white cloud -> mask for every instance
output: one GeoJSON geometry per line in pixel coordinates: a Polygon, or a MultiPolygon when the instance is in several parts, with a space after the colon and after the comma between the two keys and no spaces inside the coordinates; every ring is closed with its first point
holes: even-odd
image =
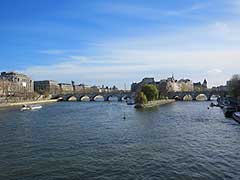
{"type": "Polygon", "coordinates": [[[88,62],[92,60],[88,57],[84,56],[76,56],[72,55],[74,56],[69,56],[70,59],[75,60],[82,62],[88,62]]]}
{"type": "Polygon", "coordinates": [[[119,54],[115,54],[109,57],[110,61],[106,61],[100,65],[84,63],[80,60],[72,60],[49,66],[35,66],[27,68],[24,72],[36,79],[53,79],[66,81],[75,80],[80,82],[89,83],[91,82],[95,84],[108,81],[111,82],[117,81],[121,84],[124,80],[130,83],[133,81],[139,80],[145,76],[153,76],[157,79],[165,78],[173,72],[179,78],[183,76],[186,78],[190,78],[196,81],[202,80],[204,78],[209,79],[210,85],[215,85],[224,84],[226,80],[230,77],[233,72],[237,72],[240,66],[239,60],[240,56],[240,51],[203,51],[181,52],[174,51],[166,52],[155,52],[147,50],[143,52],[128,52],[119,54]],[[114,58],[115,64],[109,64],[114,58]],[[129,64],[132,60],[136,64],[129,64]]]}
{"type": "MultiPolygon", "coordinates": [[[[125,82],[130,83],[139,80],[145,76],[154,76],[156,79],[165,78],[173,73],[180,78],[184,77],[193,79],[195,81],[201,81],[205,78],[207,78],[211,86],[223,84],[230,78],[232,74],[239,73],[240,63],[240,40],[239,36],[240,26],[238,22],[230,21],[224,21],[216,20],[211,23],[197,26],[186,27],[172,32],[163,33],[160,31],[161,27],[155,33],[137,37],[116,38],[103,42],[97,49],[97,55],[94,50],[91,56],[83,56],[73,51],[71,55],[66,56],[63,62],[49,66],[35,66],[29,67],[24,71],[36,79],[53,79],[66,81],[75,80],[81,82],[88,83],[100,84],[104,82],[113,82],[120,83],[125,82]]],[[[55,51],[59,55],[66,51],[55,51]]],[[[49,54],[54,53],[53,51],[48,51],[49,54]]]]}
{"type": "Polygon", "coordinates": [[[216,75],[223,72],[221,69],[214,68],[216,69],[212,69],[207,72],[210,74],[216,75]]]}

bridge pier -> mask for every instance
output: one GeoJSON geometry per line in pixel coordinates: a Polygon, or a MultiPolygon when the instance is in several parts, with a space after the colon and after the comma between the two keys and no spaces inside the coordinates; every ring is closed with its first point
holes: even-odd
{"type": "Polygon", "coordinates": [[[124,97],[121,96],[119,97],[118,98],[118,102],[122,102],[123,101],[122,98],[124,97]]]}
{"type": "Polygon", "coordinates": [[[109,101],[109,97],[104,97],[104,101],[107,102],[109,101]]]}

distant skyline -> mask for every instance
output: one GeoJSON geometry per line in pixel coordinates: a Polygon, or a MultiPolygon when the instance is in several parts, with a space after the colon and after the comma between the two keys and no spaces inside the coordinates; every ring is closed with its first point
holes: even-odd
{"type": "Polygon", "coordinates": [[[90,0],[43,0],[39,1],[27,0],[23,1],[15,0],[1,0],[0,5],[0,71],[16,71],[24,73],[36,80],[52,79],[61,82],[71,82],[82,83],[94,85],[115,85],[123,89],[126,82],[128,88],[132,82],[140,81],[145,77],[153,77],[157,80],[164,79],[174,74],[176,79],[187,78],[191,79],[195,82],[202,81],[206,78],[211,86],[223,85],[234,74],[238,74],[240,67],[240,0],[173,0],[169,1],[163,0],[90,0]]]}

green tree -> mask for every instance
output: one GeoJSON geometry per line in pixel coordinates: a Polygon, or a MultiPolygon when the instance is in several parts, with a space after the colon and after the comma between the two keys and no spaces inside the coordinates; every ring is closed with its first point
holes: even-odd
{"type": "Polygon", "coordinates": [[[151,84],[147,85],[145,85],[142,87],[142,91],[146,96],[148,101],[152,101],[158,99],[159,92],[156,86],[151,84]]]}
{"type": "Polygon", "coordinates": [[[232,97],[239,98],[240,96],[240,75],[234,75],[231,79],[229,83],[229,90],[232,97]]]}
{"type": "Polygon", "coordinates": [[[142,92],[139,92],[136,97],[135,100],[136,103],[139,104],[146,104],[148,102],[147,99],[146,95],[142,92]]]}

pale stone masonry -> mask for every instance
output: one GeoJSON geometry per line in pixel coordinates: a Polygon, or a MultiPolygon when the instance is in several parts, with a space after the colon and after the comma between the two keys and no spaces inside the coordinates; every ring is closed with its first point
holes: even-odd
{"type": "Polygon", "coordinates": [[[0,75],[0,98],[1,96],[3,100],[9,97],[24,98],[31,98],[37,96],[37,94],[44,95],[55,95],[59,94],[78,93],[90,93],[109,92],[113,92],[118,90],[115,86],[111,87],[107,87],[101,86],[103,87],[95,86],[88,86],[83,84],[75,85],[74,81],[73,80],[71,84],[65,83],[59,83],[53,80],[51,80],[33,81],[31,78],[24,74],[13,72],[2,72],[0,75]]]}
{"type": "Polygon", "coordinates": [[[45,93],[53,95],[61,93],[60,92],[60,88],[58,84],[58,82],[51,80],[45,80],[41,81],[34,81],[34,91],[40,94],[47,94],[45,93]]]}
{"type": "Polygon", "coordinates": [[[194,83],[189,79],[184,79],[176,80],[173,75],[172,77],[158,81],[155,81],[154,78],[144,78],[141,82],[137,83],[133,83],[131,86],[131,91],[133,92],[137,92],[141,91],[142,86],[143,86],[146,84],[151,84],[156,85],[160,93],[160,95],[165,95],[170,92],[190,92],[198,90],[199,91],[207,90],[207,83],[206,78],[203,83],[194,83]]]}
{"type": "Polygon", "coordinates": [[[26,75],[20,73],[12,72],[2,72],[0,76],[0,96],[23,96],[27,94],[32,93],[34,92],[34,88],[32,79],[26,75]]]}

